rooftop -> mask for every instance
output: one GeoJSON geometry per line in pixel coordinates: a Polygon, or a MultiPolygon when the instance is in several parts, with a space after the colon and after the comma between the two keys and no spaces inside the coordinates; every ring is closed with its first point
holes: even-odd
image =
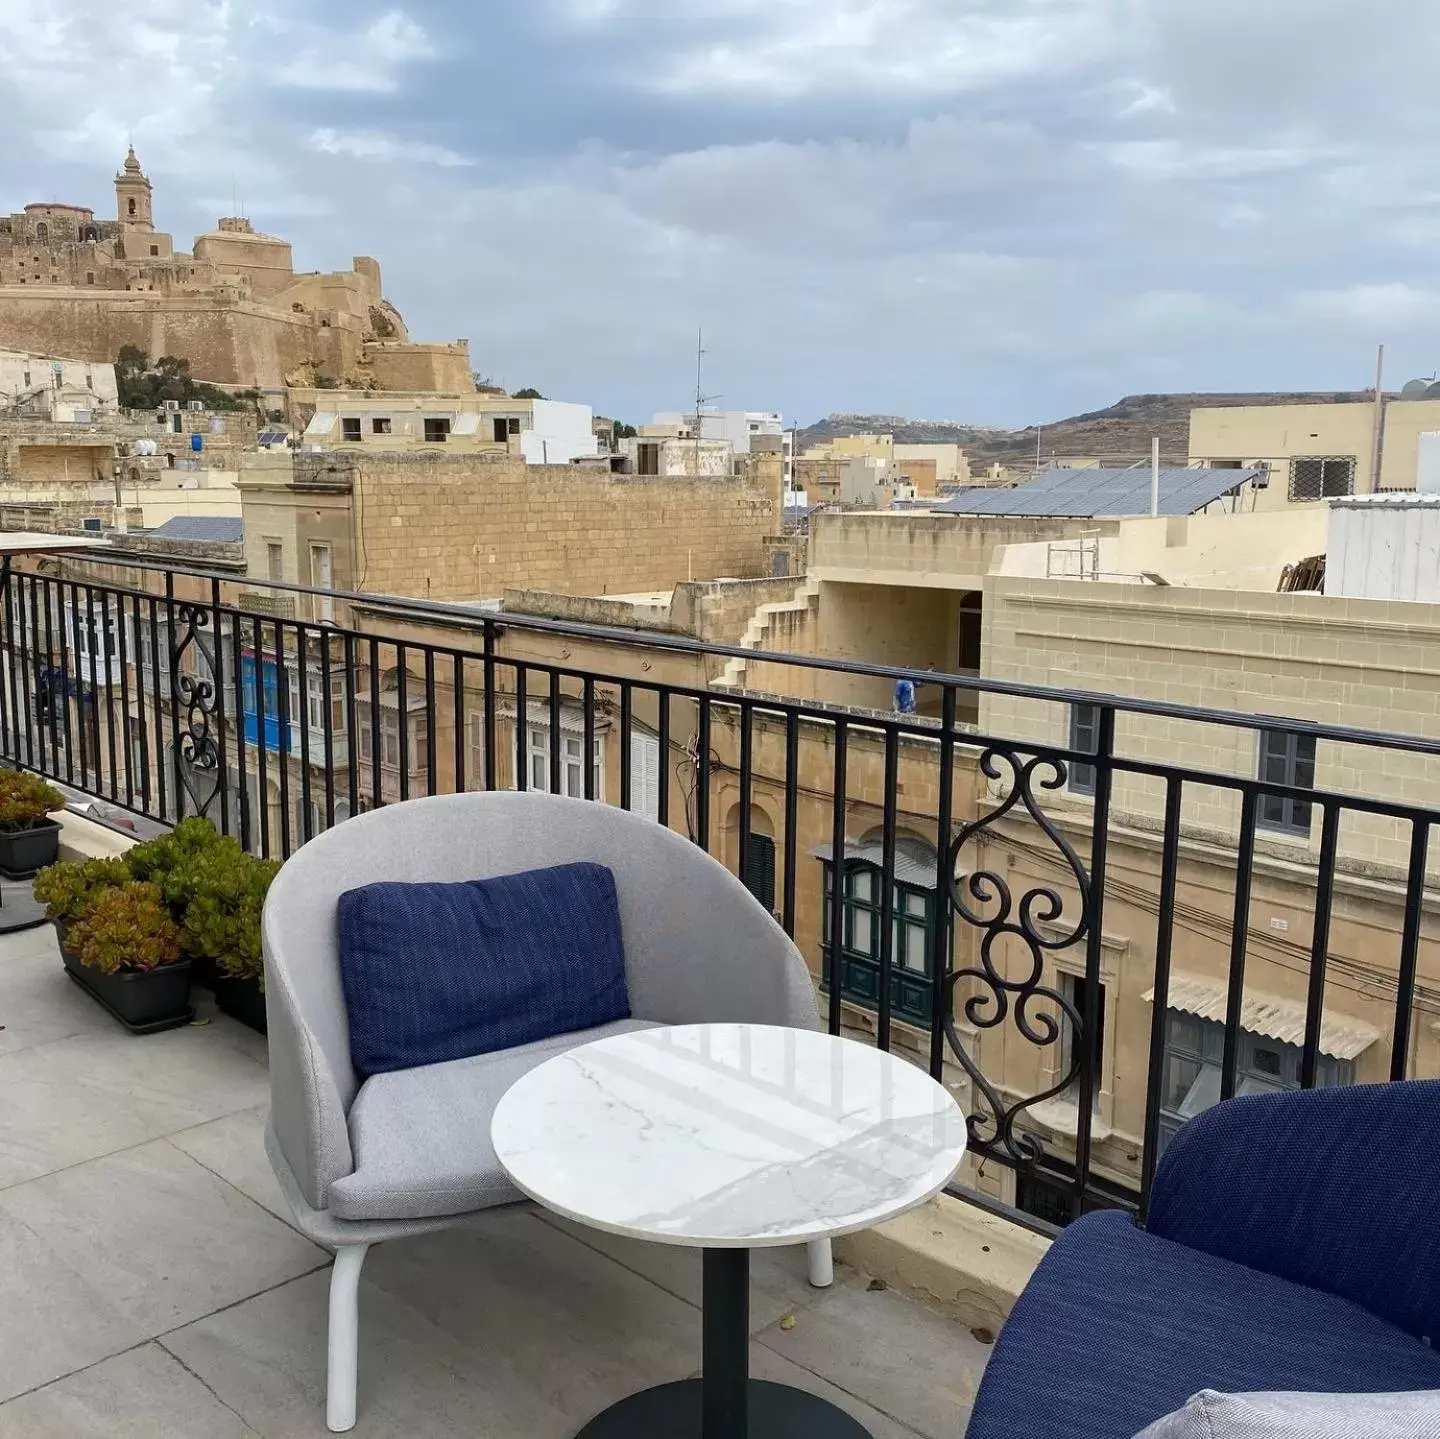
{"type": "MultiPolygon", "coordinates": [[[[126,1034],[64,974],[50,926],[0,939],[0,1246],[8,1281],[0,1290],[0,1434],[78,1439],[235,1439],[323,1437],[328,1254],[295,1232],[261,1146],[268,1095],[265,1040],[208,1009],[190,1027],[139,1039],[126,1034]]],[[[470,1227],[385,1245],[371,1255],[362,1280],[359,1439],[445,1439],[475,1432],[492,1439],[566,1439],[594,1414],[630,1392],[699,1370],[699,1253],[606,1237],[523,1206],[493,1211],[470,1227]]],[[[952,1439],[961,1431],[988,1352],[961,1327],[843,1268],[830,1291],[807,1286],[804,1249],[757,1252],[753,1259],[752,1372],[821,1393],[857,1416],[876,1439],[952,1439]]]]}

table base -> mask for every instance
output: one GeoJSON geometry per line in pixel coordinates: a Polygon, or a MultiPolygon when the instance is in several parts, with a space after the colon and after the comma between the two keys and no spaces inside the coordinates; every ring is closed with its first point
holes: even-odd
{"type": "MultiPolygon", "coordinates": [[[[702,1381],[693,1379],[663,1385],[630,1396],[594,1418],[579,1433],[576,1439],[702,1439],[702,1381]]],[[[818,1397],[784,1385],[752,1379],[748,1382],[746,1439],[872,1439],[867,1430],[852,1417],[818,1397]]]]}

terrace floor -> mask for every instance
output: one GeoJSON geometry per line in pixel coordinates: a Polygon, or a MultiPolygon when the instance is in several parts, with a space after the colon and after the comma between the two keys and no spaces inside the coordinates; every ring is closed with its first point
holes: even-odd
{"type": "MultiPolygon", "coordinates": [[[[328,1255],[291,1229],[261,1146],[268,1085],[264,1039],[205,1009],[194,1026],[147,1038],[132,1038],[65,976],[49,926],[0,939],[0,1421],[3,1439],[292,1439],[322,1435],[328,1255]]],[[[359,1438],[567,1439],[594,1413],[634,1390],[696,1372],[700,1337],[698,1253],[605,1237],[528,1209],[509,1208],[458,1231],[385,1245],[371,1252],[362,1280],[359,1438]]],[[[804,1280],[804,1250],[776,1250],[754,1257],[752,1372],[824,1394],[859,1418],[877,1439],[959,1439],[988,1351],[960,1326],[843,1267],[830,1291],[813,1291],[804,1280]]]]}

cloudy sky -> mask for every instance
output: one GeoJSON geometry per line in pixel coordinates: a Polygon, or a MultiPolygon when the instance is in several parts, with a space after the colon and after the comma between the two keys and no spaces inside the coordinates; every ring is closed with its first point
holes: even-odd
{"type": "Polygon", "coordinates": [[[469,338],[476,370],[636,421],[693,397],[695,330],[706,330],[706,387],[732,406],[781,409],[804,424],[831,410],[867,410],[1007,425],[1056,418],[1141,390],[1363,387],[1379,340],[1390,344],[1395,382],[1440,366],[1440,129],[1433,77],[1440,72],[1440,20],[1410,0],[772,0],[346,0],[0,0],[0,211],[48,197],[108,207],[110,178],[131,135],[157,190],[157,222],[184,243],[239,201],[258,227],[293,239],[300,268],[342,268],[356,252],[374,254],[416,338],[469,338]]]}

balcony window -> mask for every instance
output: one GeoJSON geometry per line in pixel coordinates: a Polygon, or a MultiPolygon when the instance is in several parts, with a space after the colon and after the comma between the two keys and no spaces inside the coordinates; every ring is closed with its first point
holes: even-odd
{"type": "MultiPolygon", "coordinates": [[[[563,719],[560,740],[560,784],[558,792],[569,797],[585,798],[583,728],[579,733],[567,731],[563,719]]],[[[528,787],[540,793],[551,793],[550,774],[551,731],[548,722],[538,723],[533,721],[527,725],[528,787]]],[[[603,797],[603,756],[600,737],[597,733],[592,744],[593,793],[597,797],[603,797]]]]}
{"type": "MultiPolygon", "coordinates": [[[[287,692],[285,705],[290,712],[282,726],[282,700],[278,661],[272,657],[258,660],[251,652],[241,657],[240,680],[242,732],[247,745],[259,745],[263,734],[264,748],[279,753],[289,753],[293,746],[291,721],[295,712],[287,692]]],[[[292,676],[286,683],[288,692],[295,681],[292,676]]]]}
{"type": "MultiPolygon", "coordinates": [[[[1161,1095],[1160,1145],[1162,1150],[1185,1122],[1220,1102],[1225,1029],[1223,1023],[1172,1010],[1168,1015],[1164,1071],[1161,1095]]],[[[1235,1095],[1246,1096],[1301,1088],[1302,1047],[1241,1029],[1235,1095]]],[[[1322,1053],[1318,1058],[1317,1085],[1325,1087],[1354,1084],[1354,1060],[1341,1060],[1322,1053]]]]}
{"type": "MultiPolygon", "coordinates": [[[[934,878],[936,867],[935,849],[922,840],[908,836],[897,839],[893,907],[893,930],[890,993],[891,1012],[897,1017],[928,1028],[933,1010],[933,964],[936,924],[934,878]]],[[[847,847],[842,903],[841,988],[844,999],[866,1008],[879,1008],[883,876],[878,839],[847,847]]],[[[821,941],[826,989],[831,984],[834,967],[830,952],[831,908],[834,892],[833,866],[827,849],[820,852],[824,869],[821,941]]]]}
{"type": "MultiPolygon", "coordinates": [[[[1314,737],[1281,731],[1261,731],[1259,738],[1258,778],[1263,781],[1304,789],[1314,788],[1316,769],[1316,741],[1314,737]]],[[[1285,795],[1261,794],[1258,805],[1257,822],[1260,827],[1297,837],[1309,838],[1313,806],[1309,801],[1285,795]]]]}
{"type": "MultiPolygon", "coordinates": [[[[396,695],[382,696],[380,711],[380,764],[384,770],[399,773],[402,764],[400,715],[396,695]]],[[[424,699],[417,698],[408,701],[408,723],[406,727],[405,759],[410,775],[427,770],[429,751],[424,699]]],[[[357,732],[359,755],[364,764],[372,764],[374,759],[374,734],[368,701],[357,704],[357,732]]]]}

